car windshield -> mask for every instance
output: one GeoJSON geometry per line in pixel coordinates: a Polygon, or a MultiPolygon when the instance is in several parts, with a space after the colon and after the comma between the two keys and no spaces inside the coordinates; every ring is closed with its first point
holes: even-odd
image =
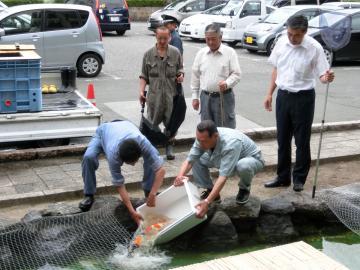
{"type": "Polygon", "coordinates": [[[217,6],[216,6],[209,9],[203,12],[203,14],[215,15],[220,13],[220,12],[223,8],[225,5],[226,4],[222,4],[217,6]]]}
{"type": "Polygon", "coordinates": [[[286,22],[289,17],[293,15],[296,11],[297,10],[291,9],[285,9],[282,8],[275,10],[261,22],[272,24],[281,24],[286,22]]]}
{"type": "Polygon", "coordinates": [[[230,15],[230,13],[233,9],[234,15],[237,14],[242,5],[244,1],[240,0],[232,0],[234,1],[229,1],[226,5],[221,11],[220,14],[223,15],[230,15]]]}
{"type": "Polygon", "coordinates": [[[340,21],[342,19],[346,17],[345,13],[344,15],[339,13],[324,13],[310,20],[308,24],[309,28],[322,28],[333,25],[340,21]]]}
{"type": "Polygon", "coordinates": [[[181,6],[186,2],[189,0],[180,0],[176,1],[170,4],[163,9],[170,10],[177,9],[177,7],[181,6]]]}

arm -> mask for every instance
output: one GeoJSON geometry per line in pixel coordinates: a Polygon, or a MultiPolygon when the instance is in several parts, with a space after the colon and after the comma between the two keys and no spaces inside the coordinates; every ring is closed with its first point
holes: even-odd
{"type": "Polygon", "coordinates": [[[211,192],[207,198],[196,205],[196,207],[198,210],[198,211],[196,215],[199,218],[203,218],[207,212],[210,204],[220,193],[220,192],[224,186],[227,179],[227,177],[225,176],[219,176],[217,179],[211,192]]]}
{"type": "Polygon", "coordinates": [[[196,56],[192,67],[191,82],[190,84],[192,92],[192,105],[194,110],[198,110],[199,109],[200,85],[200,62],[199,64],[200,58],[200,56],[201,50],[196,56]]]}
{"type": "Polygon", "coordinates": [[[142,219],[141,215],[138,213],[136,211],[132,205],[129,195],[125,187],[125,185],[120,185],[122,186],[117,186],[117,190],[123,203],[124,203],[127,208],[129,212],[129,213],[135,222],[139,225],[142,219]]]}
{"type": "Polygon", "coordinates": [[[220,89],[222,91],[224,91],[229,88],[233,88],[240,80],[241,76],[241,71],[238,59],[238,57],[235,51],[233,49],[231,56],[229,60],[230,62],[230,67],[229,71],[230,73],[227,79],[226,80],[219,83],[220,89]]]}
{"type": "Polygon", "coordinates": [[[182,164],[179,172],[177,176],[174,181],[173,185],[175,186],[179,186],[183,185],[183,179],[182,181],[183,176],[185,176],[191,169],[192,168],[192,164],[187,160],[185,160],[182,164]]]}
{"type": "Polygon", "coordinates": [[[272,71],[271,79],[269,89],[264,101],[264,106],[267,111],[272,111],[272,97],[273,93],[275,90],[277,86],[276,84],[277,72],[277,68],[274,67],[272,71]]]}
{"type": "Polygon", "coordinates": [[[145,92],[145,88],[147,83],[146,82],[143,78],[140,78],[140,82],[139,89],[140,89],[139,98],[140,104],[143,105],[146,101],[145,92]]]}
{"type": "Polygon", "coordinates": [[[143,58],[141,74],[139,77],[140,78],[139,87],[139,100],[141,105],[143,105],[145,102],[146,101],[145,92],[146,85],[147,85],[149,81],[148,74],[148,69],[146,63],[146,53],[143,58]]]}
{"type": "Polygon", "coordinates": [[[152,207],[156,206],[155,205],[156,196],[159,189],[163,182],[163,179],[165,175],[165,169],[162,167],[160,167],[155,173],[155,177],[154,182],[148,197],[146,202],[147,206],[152,207]]]}

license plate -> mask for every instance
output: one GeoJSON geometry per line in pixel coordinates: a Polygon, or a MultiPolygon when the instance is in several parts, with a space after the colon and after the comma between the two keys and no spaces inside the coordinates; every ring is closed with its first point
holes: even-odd
{"type": "Polygon", "coordinates": [[[246,43],[252,44],[253,42],[253,37],[246,37],[246,43]]]}
{"type": "Polygon", "coordinates": [[[110,21],[113,22],[119,22],[120,20],[120,18],[118,17],[110,17],[110,21]]]}

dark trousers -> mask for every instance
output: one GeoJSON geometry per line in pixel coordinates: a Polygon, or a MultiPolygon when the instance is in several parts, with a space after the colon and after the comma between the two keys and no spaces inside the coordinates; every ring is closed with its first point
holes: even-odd
{"type": "Polygon", "coordinates": [[[277,94],[276,105],[277,138],[278,144],[278,161],[277,174],[280,181],[289,182],[291,181],[291,147],[292,135],[295,139],[296,151],[296,159],[293,171],[293,183],[305,183],[310,168],[311,160],[310,144],[311,132],[311,127],[313,122],[315,103],[315,93],[314,89],[293,93],[279,89],[277,94]]]}

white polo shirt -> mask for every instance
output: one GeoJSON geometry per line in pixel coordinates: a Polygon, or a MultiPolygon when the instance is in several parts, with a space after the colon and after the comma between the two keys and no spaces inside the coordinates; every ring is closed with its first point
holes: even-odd
{"type": "Polygon", "coordinates": [[[220,92],[218,84],[221,80],[225,80],[228,88],[232,88],[240,81],[241,71],[237,55],[234,49],[222,44],[217,51],[213,52],[207,47],[200,49],[195,58],[192,68],[191,85],[192,95],[192,99],[199,99],[200,94],[200,90],[205,90],[211,92],[220,92]]]}
{"type": "Polygon", "coordinates": [[[316,83],[316,79],[324,75],[329,68],[329,64],[327,60],[323,49],[319,42],[318,42],[313,38],[305,34],[303,41],[300,45],[292,45],[286,35],[283,35],[277,42],[268,60],[277,70],[276,85],[281,89],[293,92],[297,92],[301,90],[309,90],[315,88],[316,83]]]}

